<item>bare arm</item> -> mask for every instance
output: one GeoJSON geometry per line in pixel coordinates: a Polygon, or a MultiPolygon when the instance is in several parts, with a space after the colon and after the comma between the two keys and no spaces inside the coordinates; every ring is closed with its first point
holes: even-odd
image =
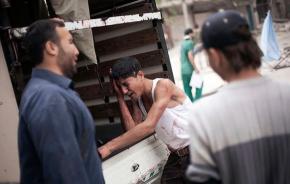
{"type": "MultiPolygon", "coordinates": [[[[121,90],[117,85],[114,79],[112,82],[112,83],[114,90],[116,93],[116,94],[120,109],[124,124],[124,126],[126,130],[127,131],[131,129],[136,126],[136,124],[130,113],[130,112],[124,99],[124,96],[121,90]]],[[[133,109],[137,107],[134,107],[134,101],[133,103],[133,109]]],[[[137,110],[133,110],[133,112],[135,115],[134,111],[136,111],[137,110]]]]}
{"type": "Polygon", "coordinates": [[[142,113],[138,105],[138,102],[134,101],[132,101],[132,109],[133,107],[132,117],[135,122],[135,125],[141,123],[142,121],[142,113]]]}
{"type": "Polygon", "coordinates": [[[190,62],[192,65],[196,73],[199,73],[199,71],[195,63],[194,58],[192,51],[189,51],[188,53],[188,57],[190,61],[190,62]]]}
{"type": "Polygon", "coordinates": [[[174,86],[172,82],[166,79],[159,81],[159,82],[156,88],[155,93],[155,97],[156,101],[153,104],[148,113],[146,120],[141,123],[140,123],[125,133],[109,142],[103,146],[99,148],[99,152],[101,153],[103,159],[104,158],[108,156],[112,153],[112,152],[125,147],[139,141],[149,135],[153,133],[157,123],[164,111],[170,101],[173,92],[174,86]]]}
{"type": "Polygon", "coordinates": [[[122,99],[118,99],[120,109],[124,124],[126,131],[130,130],[131,129],[136,126],[135,122],[131,115],[126,103],[124,99],[124,98],[122,99]]]}

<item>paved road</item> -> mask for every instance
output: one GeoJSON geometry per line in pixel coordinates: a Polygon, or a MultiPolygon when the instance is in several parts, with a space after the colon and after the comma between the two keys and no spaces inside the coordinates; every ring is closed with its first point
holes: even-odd
{"type": "MultiPolygon", "coordinates": [[[[202,56],[198,56],[199,64],[202,68],[201,73],[203,77],[204,81],[204,87],[203,94],[209,94],[215,91],[220,87],[226,83],[210,68],[210,67],[206,65],[206,59],[202,56]]],[[[273,66],[274,66],[279,62],[277,61],[273,61],[268,63],[263,63],[262,67],[261,67],[260,71],[262,75],[268,75],[275,79],[282,80],[286,81],[290,83],[290,67],[277,70],[273,70],[273,66]]],[[[169,55],[172,67],[175,80],[175,83],[182,89],[183,89],[180,71],[180,63],[179,56],[180,46],[180,42],[175,44],[175,47],[169,50],[169,55]]],[[[280,50],[282,50],[286,47],[290,47],[290,32],[280,32],[277,34],[277,38],[280,50]]],[[[257,37],[258,43],[259,41],[259,34],[257,37]]],[[[288,58],[288,59],[290,63],[290,58],[288,58]]]]}

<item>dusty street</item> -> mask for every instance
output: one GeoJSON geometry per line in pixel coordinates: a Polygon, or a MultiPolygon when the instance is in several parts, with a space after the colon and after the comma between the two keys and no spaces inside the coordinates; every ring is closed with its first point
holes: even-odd
{"type": "MultiPolygon", "coordinates": [[[[207,66],[206,62],[206,58],[203,57],[205,56],[200,56],[201,54],[196,58],[198,63],[198,64],[201,68],[201,73],[204,80],[204,88],[203,95],[211,93],[215,91],[224,84],[224,81],[208,66],[207,66]]],[[[277,63],[278,65],[278,61],[273,61],[271,62],[263,63],[260,71],[262,75],[269,75],[269,76],[279,80],[283,80],[289,82],[290,84],[290,67],[281,69],[275,70],[273,68],[277,63]]],[[[180,41],[176,43],[175,42],[175,47],[169,50],[169,55],[174,75],[175,81],[176,84],[181,88],[183,88],[182,83],[180,72],[180,61],[179,57],[180,47],[180,41]]],[[[277,32],[277,38],[280,50],[282,52],[284,48],[289,47],[290,47],[290,31],[279,31],[281,32],[277,32]]],[[[259,44],[260,41],[260,36],[258,33],[257,40],[259,44]]],[[[290,62],[290,57],[287,58],[288,62],[290,62]]]]}

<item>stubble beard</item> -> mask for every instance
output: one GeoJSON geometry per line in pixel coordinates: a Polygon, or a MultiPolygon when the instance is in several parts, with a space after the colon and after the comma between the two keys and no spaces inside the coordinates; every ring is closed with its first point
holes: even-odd
{"type": "Polygon", "coordinates": [[[66,77],[70,78],[74,77],[72,76],[77,73],[77,68],[75,63],[74,65],[71,61],[70,55],[69,57],[68,54],[64,51],[62,47],[60,47],[60,52],[59,57],[58,64],[61,69],[63,73],[66,77]]]}

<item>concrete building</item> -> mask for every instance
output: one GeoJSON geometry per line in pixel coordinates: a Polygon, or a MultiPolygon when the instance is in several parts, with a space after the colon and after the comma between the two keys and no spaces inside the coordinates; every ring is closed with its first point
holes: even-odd
{"type": "Polygon", "coordinates": [[[290,19],[290,1],[286,0],[253,0],[256,7],[256,10],[259,16],[259,19],[262,21],[265,17],[265,13],[269,10],[273,11],[272,12],[272,15],[274,20],[285,19],[290,19]]]}
{"type": "Polygon", "coordinates": [[[281,22],[285,21],[290,20],[290,0],[217,0],[213,1],[209,0],[167,0],[165,1],[160,1],[159,7],[168,17],[173,11],[175,15],[184,14],[184,19],[186,27],[196,27],[200,26],[198,23],[197,18],[198,14],[208,13],[217,11],[221,9],[235,9],[245,14],[249,21],[249,23],[252,29],[255,29],[258,25],[262,23],[267,14],[268,10],[271,10],[272,16],[274,21],[281,22]]]}

